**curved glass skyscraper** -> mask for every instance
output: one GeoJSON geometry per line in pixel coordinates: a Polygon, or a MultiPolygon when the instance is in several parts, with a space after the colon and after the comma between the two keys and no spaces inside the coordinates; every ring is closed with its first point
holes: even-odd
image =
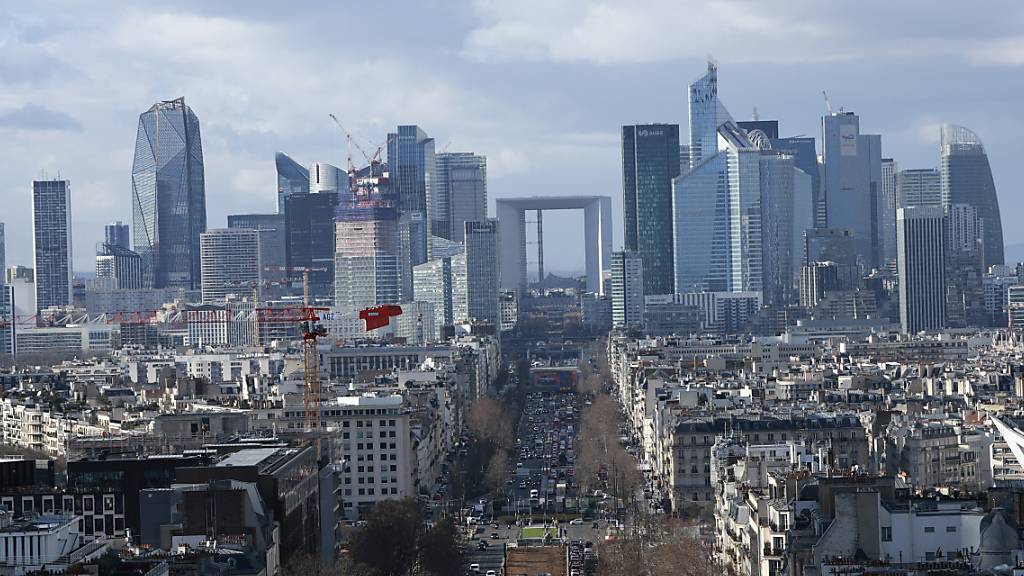
{"type": "Polygon", "coordinates": [[[984,266],[1004,264],[1003,234],[997,194],[988,159],[982,143],[975,133],[963,126],[948,124],[941,128],[941,189],[943,206],[947,207],[953,204],[967,204],[974,207],[983,224],[984,266]]]}
{"type": "Polygon", "coordinates": [[[198,119],[181,97],[175,100],[159,102],[140,115],[132,173],[133,235],[135,250],[142,258],[145,285],[155,287],[179,287],[191,290],[200,287],[200,236],[206,229],[204,169],[198,119]]]}
{"type": "Polygon", "coordinates": [[[275,162],[277,175],[278,209],[279,214],[284,214],[285,197],[292,194],[304,194],[310,192],[310,182],[309,171],[287,155],[278,151],[275,155],[275,162]]]}

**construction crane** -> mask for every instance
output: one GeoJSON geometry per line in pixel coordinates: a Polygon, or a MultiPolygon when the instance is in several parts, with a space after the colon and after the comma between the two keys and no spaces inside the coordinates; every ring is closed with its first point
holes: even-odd
{"type": "Polygon", "coordinates": [[[833,109],[827,94],[825,90],[822,90],[822,94],[825,102],[828,113],[831,115],[833,114],[833,109]]]}
{"type": "Polygon", "coordinates": [[[368,166],[379,160],[383,148],[379,146],[372,156],[367,153],[352,137],[351,133],[342,125],[340,121],[333,113],[329,113],[329,116],[346,136],[348,170],[351,175],[356,171],[352,158],[351,147],[355,146],[357,150],[361,153],[365,160],[368,166]]]}
{"type": "Polygon", "coordinates": [[[320,427],[320,405],[319,358],[317,340],[328,335],[327,329],[320,322],[320,313],[329,310],[325,308],[304,306],[302,307],[274,308],[262,308],[257,310],[257,322],[262,324],[285,323],[297,323],[301,327],[303,343],[305,425],[307,431],[318,432],[320,427]]]}
{"type": "MultiPolygon", "coordinates": [[[[300,272],[302,273],[304,305],[309,306],[309,272],[326,272],[329,270],[325,267],[319,267],[315,268],[309,267],[289,267],[267,266],[262,269],[266,272],[283,272],[287,273],[300,272]]],[[[290,278],[294,279],[298,277],[286,276],[286,279],[290,278]]]]}

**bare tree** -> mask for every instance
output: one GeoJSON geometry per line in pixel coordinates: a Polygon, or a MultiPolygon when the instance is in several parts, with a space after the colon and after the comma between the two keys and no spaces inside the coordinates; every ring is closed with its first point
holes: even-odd
{"type": "Polygon", "coordinates": [[[634,574],[645,576],[668,574],[684,576],[706,576],[718,573],[711,551],[690,533],[686,527],[667,518],[650,523],[649,528],[632,536],[604,543],[598,548],[598,576],[617,576],[625,574],[634,574]]]}
{"type": "Polygon", "coordinates": [[[496,492],[503,488],[506,480],[511,476],[512,468],[509,455],[505,450],[499,449],[492,456],[487,466],[484,476],[484,480],[489,489],[496,492]]]}
{"type": "Polygon", "coordinates": [[[468,413],[467,422],[472,433],[480,440],[491,443],[498,448],[507,448],[511,446],[513,439],[513,425],[512,414],[498,403],[493,397],[481,397],[475,401],[468,413]]]}

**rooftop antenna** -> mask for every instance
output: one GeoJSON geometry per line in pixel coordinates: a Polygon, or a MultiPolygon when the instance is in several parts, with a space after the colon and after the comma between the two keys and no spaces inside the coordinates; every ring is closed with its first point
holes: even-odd
{"type": "Polygon", "coordinates": [[[822,90],[822,94],[828,111],[829,115],[833,115],[833,109],[827,94],[825,90],[822,90]]]}

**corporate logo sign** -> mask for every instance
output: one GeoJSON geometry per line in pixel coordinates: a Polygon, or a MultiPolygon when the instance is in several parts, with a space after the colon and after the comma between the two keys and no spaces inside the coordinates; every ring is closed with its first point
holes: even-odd
{"type": "Polygon", "coordinates": [[[840,152],[840,156],[857,156],[857,143],[858,135],[856,126],[849,124],[844,124],[839,126],[840,152]]]}

